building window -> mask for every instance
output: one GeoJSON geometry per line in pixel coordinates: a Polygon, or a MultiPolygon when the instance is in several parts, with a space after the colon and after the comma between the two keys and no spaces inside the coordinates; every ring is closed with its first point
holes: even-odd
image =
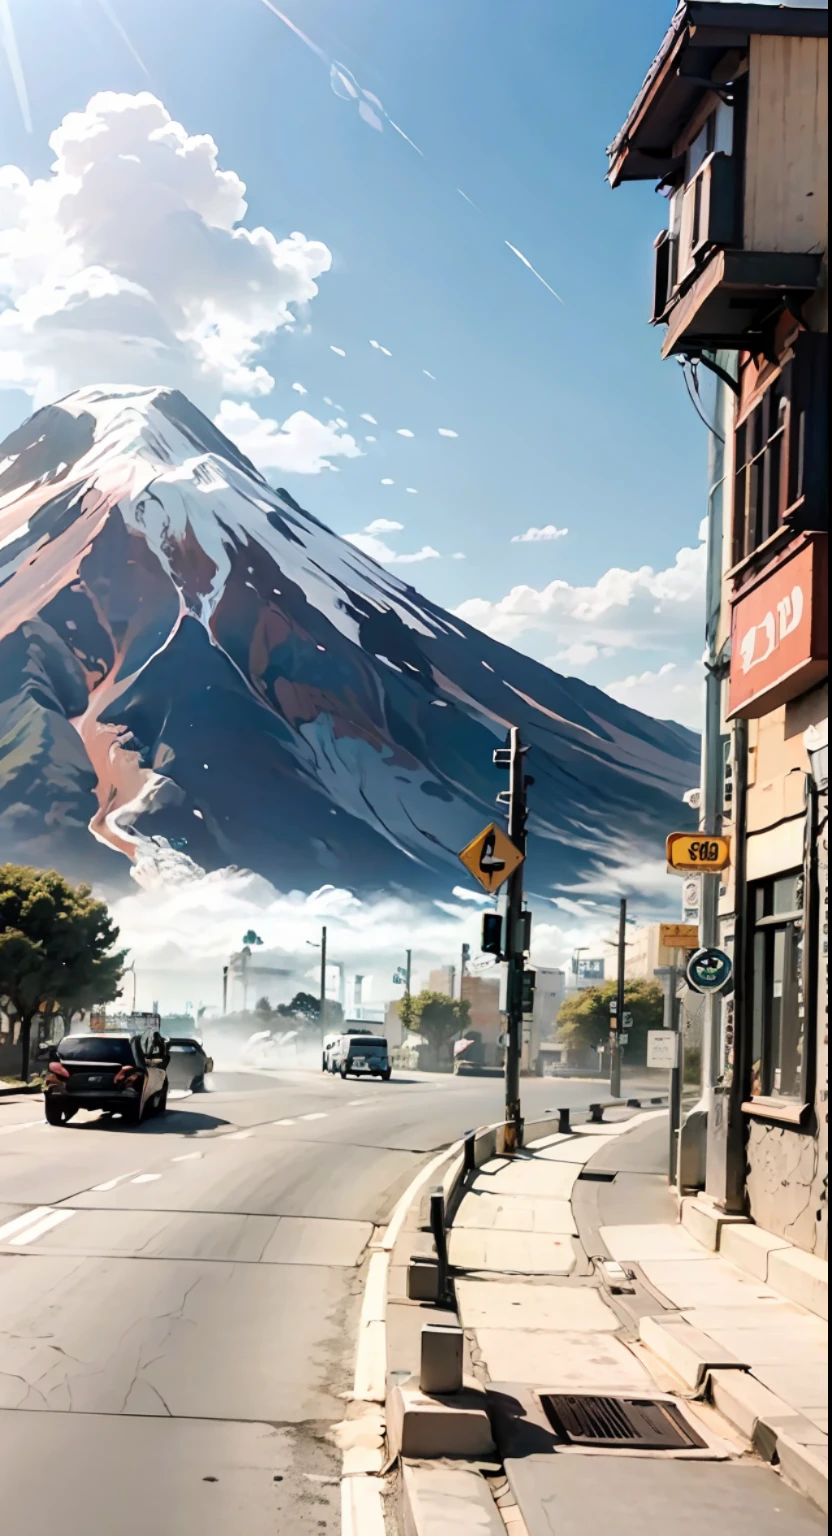
{"type": "Polygon", "coordinates": [[[803,872],[794,872],[758,885],[751,890],[751,909],[753,921],[752,1050],[751,1096],[805,1102],[807,1052],[805,1011],[802,978],[803,952],[803,872]]]}
{"type": "Polygon", "coordinates": [[[734,507],[734,564],[740,562],[770,538],[780,526],[786,507],[786,493],[783,470],[786,460],[785,448],[788,412],[787,373],[781,373],[737,429],[734,507]]]}

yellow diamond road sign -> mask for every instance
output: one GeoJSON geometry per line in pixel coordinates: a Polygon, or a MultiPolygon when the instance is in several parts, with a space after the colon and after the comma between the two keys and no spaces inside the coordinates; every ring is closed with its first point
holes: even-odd
{"type": "Polygon", "coordinates": [[[481,832],[458,856],[468,870],[487,892],[492,893],[498,890],[525,858],[500,827],[492,823],[481,832]]]}

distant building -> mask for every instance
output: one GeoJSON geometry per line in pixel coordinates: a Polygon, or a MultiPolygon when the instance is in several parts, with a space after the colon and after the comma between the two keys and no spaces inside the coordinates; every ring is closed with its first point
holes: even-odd
{"type": "Polygon", "coordinates": [[[662,923],[652,923],[633,931],[628,939],[625,957],[625,979],[630,980],[653,980],[655,969],[676,964],[680,966],[686,962],[686,951],[675,948],[669,948],[661,942],[662,923]]]}
{"type": "Polygon", "coordinates": [[[445,994],[451,997],[455,996],[456,976],[456,967],[452,965],[446,965],[430,970],[428,981],[428,990],[445,994]]]}
{"type": "Polygon", "coordinates": [[[523,1020],[523,1047],[521,1061],[521,1069],[532,1072],[537,1071],[537,1060],[542,1042],[551,1039],[555,1032],[557,1015],[566,994],[566,973],[563,969],[534,966],[536,978],[533,1014],[523,1020]]]}

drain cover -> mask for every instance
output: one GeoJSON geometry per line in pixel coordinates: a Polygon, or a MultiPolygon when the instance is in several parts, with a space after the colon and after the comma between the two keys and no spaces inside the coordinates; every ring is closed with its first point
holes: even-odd
{"type": "Polygon", "coordinates": [[[629,1399],[577,1394],[543,1394],[541,1400],[547,1415],[557,1432],[572,1445],[668,1451],[682,1451],[706,1448],[706,1444],[691,1427],[678,1408],[671,1402],[643,1398],[629,1399]]]}

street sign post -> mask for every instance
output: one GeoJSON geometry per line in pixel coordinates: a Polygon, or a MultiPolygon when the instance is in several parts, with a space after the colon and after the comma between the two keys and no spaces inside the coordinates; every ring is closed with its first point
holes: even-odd
{"type": "Polygon", "coordinates": [[[460,852],[459,859],[487,893],[495,893],[522,864],[525,856],[500,827],[492,823],[487,827],[460,852]]]}
{"type": "Polygon", "coordinates": [[[701,833],[676,833],[669,834],[666,840],[666,854],[668,867],[671,872],[683,874],[702,873],[716,873],[729,866],[731,854],[729,838],[701,833]]]}

